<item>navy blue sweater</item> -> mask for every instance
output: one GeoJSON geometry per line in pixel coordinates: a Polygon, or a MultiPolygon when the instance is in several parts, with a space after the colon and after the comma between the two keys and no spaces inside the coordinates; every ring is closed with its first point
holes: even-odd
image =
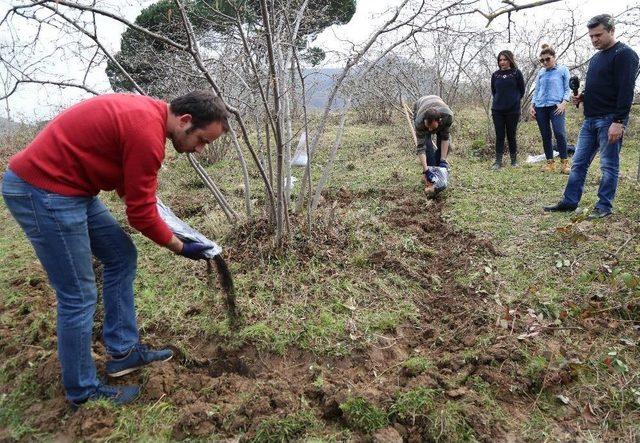
{"type": "Polygon", "coordinates": [[[525,91],[525,85],[522,73],[519,69],[510,69],[508,70],[498,70],[493,73],[491,79],[491,88],[493,100],[492,105],[492,111],[497,113],[506,114],[519,114],[521,99],[524,95],[525,91]]]}
{"type": "Polygon", "coordinates": [[[637,54],[628,46],[618,41],[611,48],[597,52],[591,59],[588,68],[584,93],[584,117],[599,117],[614,114],[614,121],[627,121],[634,95],[635,79],[638,71],[639,59],[637,54]]]}

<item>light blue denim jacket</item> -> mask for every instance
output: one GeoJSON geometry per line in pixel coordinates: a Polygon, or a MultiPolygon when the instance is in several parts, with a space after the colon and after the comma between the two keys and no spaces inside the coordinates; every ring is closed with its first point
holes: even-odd
{"type": "Polygon", "coordinates": [[[571,94],[569,86],[570,73],[567,67],[557,63],[556,66],[548,70],[545,68],[541,68],[537,76],[533,100],[534,106],[539,107],[544,107],[556,105],[564,101],[570,100],[571,94]]]}

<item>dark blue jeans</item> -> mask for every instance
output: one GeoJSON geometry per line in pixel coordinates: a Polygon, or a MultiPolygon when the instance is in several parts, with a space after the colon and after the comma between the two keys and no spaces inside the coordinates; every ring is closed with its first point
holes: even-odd
{"type": "Polygon", "coordinates": [[[600,152],[600,166],[602,174],[598,192],[599,202],[595,205],[599,210],[607,212],[612,210],[612,204],[616,193],[619,174],[619,156],[622,144],[622,138],[612,144],[608,144],[608,130],[613,121],[613,115],[602,117],[585,118],[579,136],[575,154],[573,158],[571,170],[564,194],[563,202],[572,205],[578,205],[581,198],[588,169],[596,154],[600,152]]]}
{"type": "MultiPolygon", "coordinates": [[[[433,143],[432,134],[427,134],[424,141],[425,153],[427,160],[427,164],[430,166],[438,166],[440,162],[441,158],[441,149],[442,139],[440,133],[436,133],[436,144],[433,143]]],[[[448,153],[450,153],[452,148],[451,137],[449,135],[449,146],[448,153]]]]}
{"type": "Polygon", "coordinates": [[[132,348],[139,340],[135,314],[133,287],[136,271],[137,251],[131,239],[122,229],[98,197],[70,197],[52,193],[28,184],[9,170],[4,175],[2,194],[8,208],[27,236],[46,272],[57,297],[57,321],[58,355],[62,371],[62,379],[68,400],[81,401],[94,393],[100,382],[97,377],[95,364],[91,354],[93,320],[97,299],[97,291],[91,256],[98,258],[104,266],[103,277],[103,293],[104,315],[103,338],[108,354],[122,354],[132,348]]]}
{"type": "Polygon", "coordinates": [[[561,159],[567,159],[567,140],[565,122],[565,113],[554,115],[557,105],[544,107],[535,107],[536,115],[536,120],[542,137],[544,152],[547,160],[553,159],[553,149],[551,128],[553,128],[553,133],[556,139],[558,151],[561,159]]]}

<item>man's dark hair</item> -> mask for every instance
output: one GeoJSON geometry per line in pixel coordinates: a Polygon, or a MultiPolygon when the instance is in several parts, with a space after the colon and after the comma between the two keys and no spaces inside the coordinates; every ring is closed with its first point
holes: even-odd
{"type": "Polygon", "coordinates": [[[173,99],[170,103],[170,110],[173,114],[178,116],[188,114],[192,116],[192,127],[190,131],[203,127],[212,122],[217,121],[221,122],[225,132],[229,130],[229,126],[228,119],[231,115],[221,98],[210,91],[202,90],[196,90],[173,99]]]}
{"type": "Polygon", "coordinates": [[[427,109],[424,115],[424,119],[429,123],[436,121],[439,121],[441,117],[440,113],[436,110],[434,109],[427,109]]]}
{"type": "Polygon", "coordinates": [[[503,57],[507,59],[507,60],[510,64],[510,68],[513,69],[517,69],[517,66],[515,60],[514,54],[509,50],[501,50],[497,57],[498,65],[499,63],[500,57],[503,57]]]}
{"type": "Polygon", "coordinates": [[[588,29],[592,29],[600,25],[603,25],[604,29],[609,32],[614,29],[615,25],[614,18],[609,14],[603,14],[592,17],[587,24],[588,29]]]}

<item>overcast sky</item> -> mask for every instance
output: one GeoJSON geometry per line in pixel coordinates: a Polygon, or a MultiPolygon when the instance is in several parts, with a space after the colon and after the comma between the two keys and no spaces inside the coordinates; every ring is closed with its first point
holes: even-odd
{"type": "MultiPolygon", "coordinates": [[[[365,41],[378,26],[384,17],[383,13],[401,0],[358,0],[355,15],[347,25],[331,27],[325,30],[314,43],[329,52],[344,52],[347,48],[343,41],[360,42],[365,41]]],[[[24,86],[10,100],[11,117],[29,121],[51,117],[62,109],[79,100],[90,95],[85,92],[68,88],[62,91],[54,87],[24,86]]],[[[555,4],[521,11],[511,16],[515,23],[522,23],[532,20],[555,20],[558,16],[558,10],[570,8],[578,11],[584,20],[594,15],[602,13],[617,13],[633,2],[625,0],[566,0],[555,4]]],[[[123,26],[105,18],[101,26],[108,48],[114,52],[118,49],[123,26]]],[[[111,4],[116,5],[127,19],[133,21],[142,8],[152,3],[152,1],[122,0],[110,0],[111,4]]],[[[109,85],[103,68],[96,72],[93,82],[100,91],[109,92],[109,85]]],[[[3,16],[11,5],[21,4],[21,1],[0,0],[0,12],[3,16]]],[[[497,30],[505,29],[507,16],[503,16],[492,22],[491,27],[497,30]]],[[[61,63],[55,69],[63,77],[65,72],[73,72],[74,67],[61,63]]],[[[487,0],[490,5],[498,6],[502,4],[499,0],[487,0]]],[[[59,37],[51,33],[47,38],[57,42],[59,37]]],[[[0,108],[0,116],[7,117],[3,104],[0,108]]],[[[480,24],[487,20],[478,14],[476,18],[480,24]]],[[[521,0],[516,3],[521,4],[532,0],[521,0]]],[[[0,39],[7,39],[6,35],[0,34],[0,39]]]]}

